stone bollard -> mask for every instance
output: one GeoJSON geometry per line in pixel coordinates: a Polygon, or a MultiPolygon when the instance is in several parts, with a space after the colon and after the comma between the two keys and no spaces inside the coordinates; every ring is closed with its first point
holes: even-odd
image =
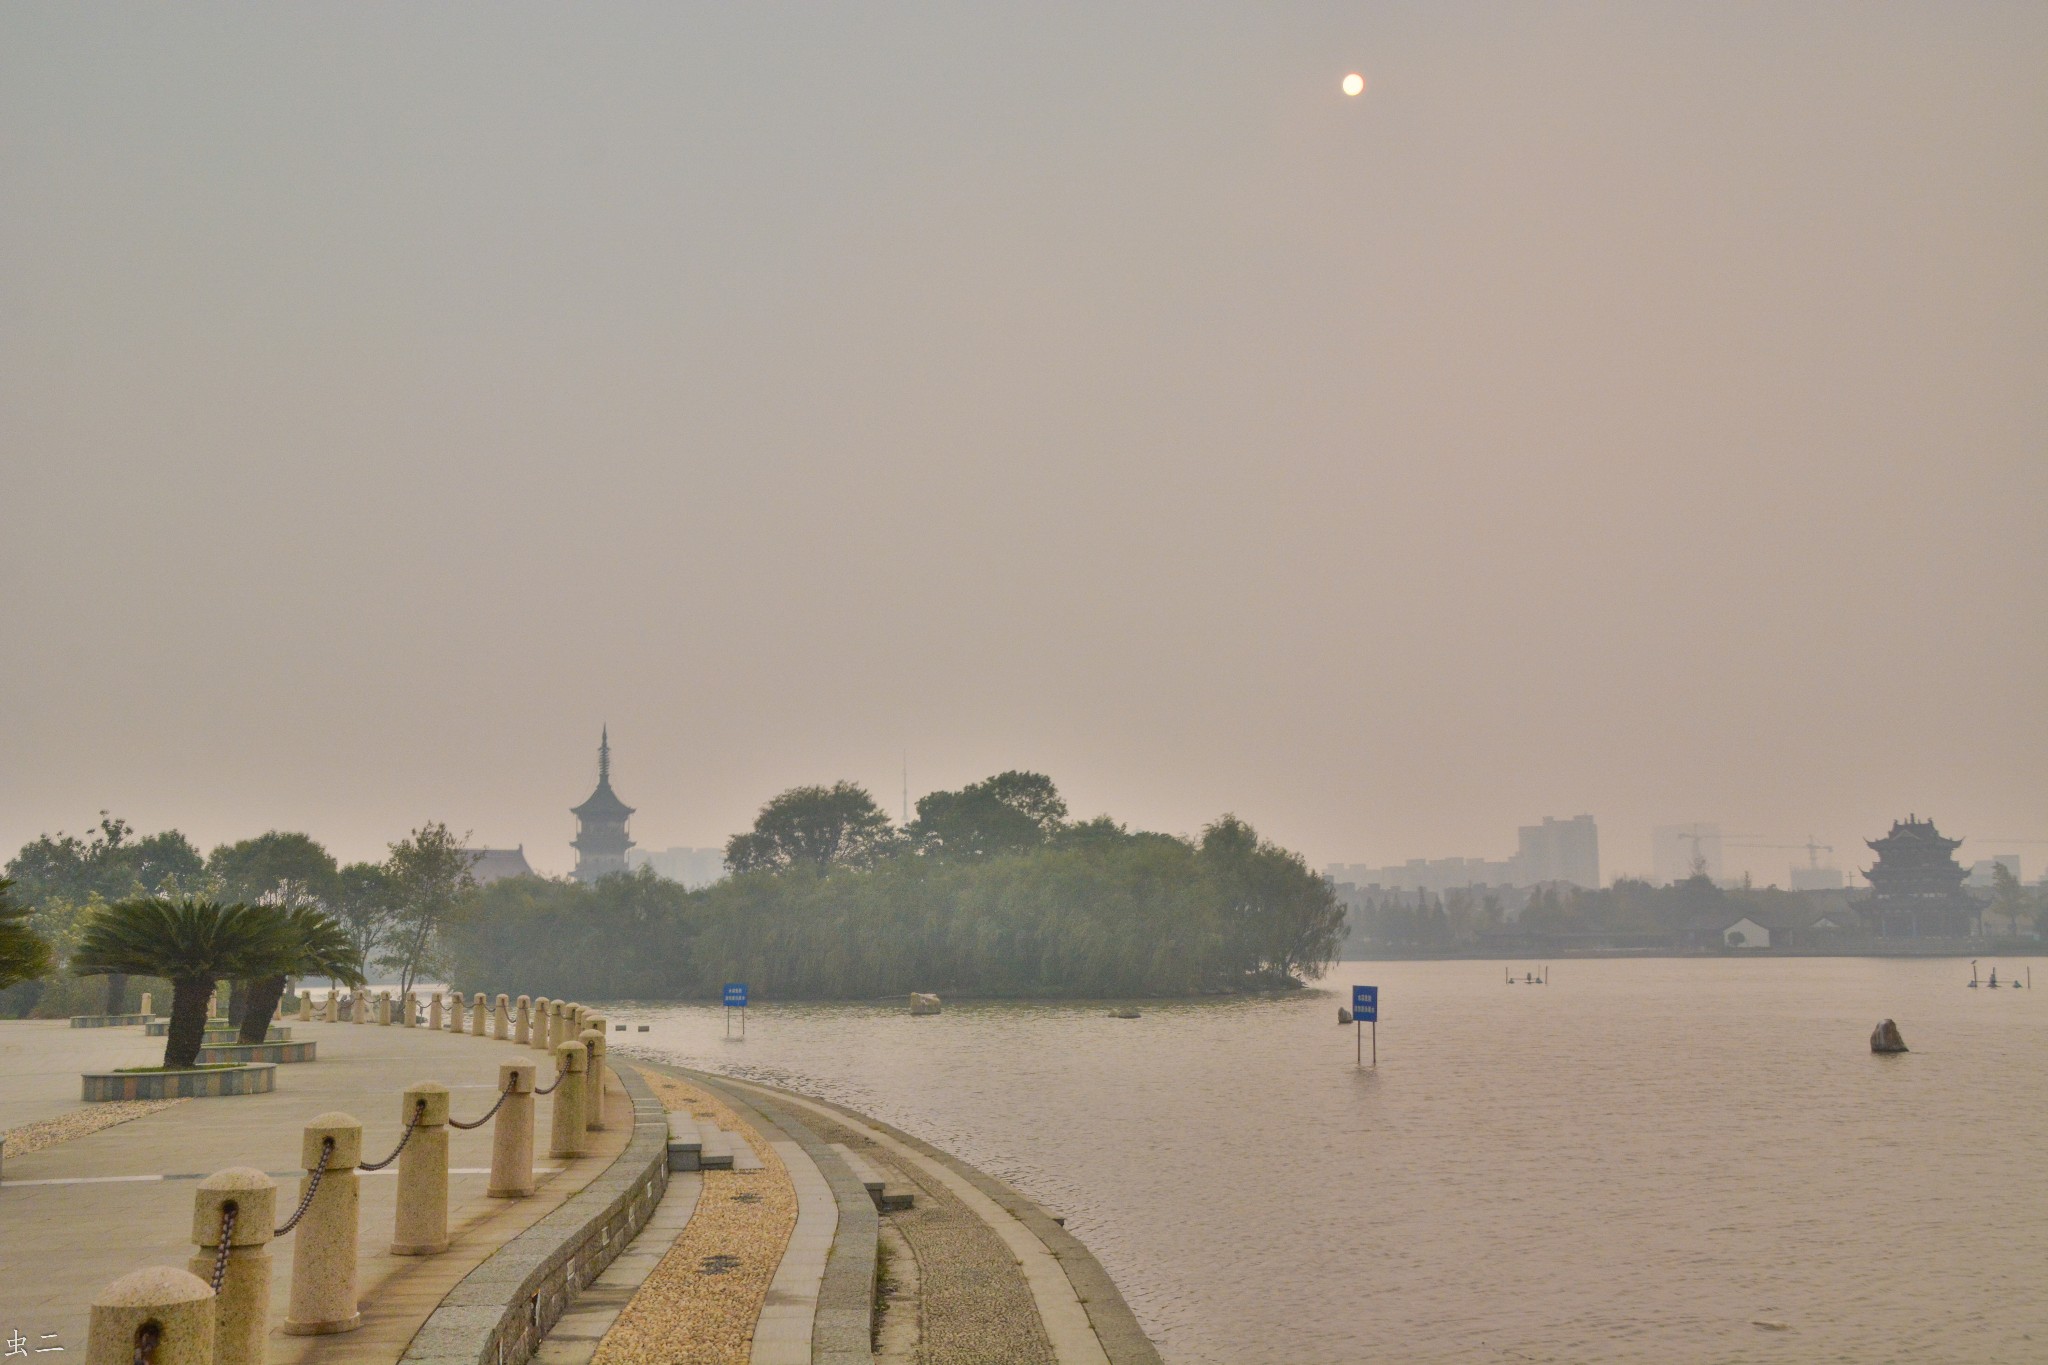
{"type": "Polygon", "coordinates": [[[529,1046],[538,1051],[551,1051],[547,1038],[547,1012],[550,1001],[547,997],[536,997],[533,1003],[529,1039],[529,1046]]]}
{"type": "Polygon", "coordinates": [[[366,989],[358,989],[355,993],[352,1013],[354,1022],[360,1025],[367,1025],[370,1021],[370,999],[366,989]]]}
{"type": "Polygon", "coordinates": [[[139,1013],[150,1018],[154,1018],[153,999],[153,994],[149,992],[141,993],[139,1013]]]}
{"type": "Polygon", "coordinates": [[[513,1027],[513,1040],[515,1044],[523,1046],[530,1045],[531,1001],[527,995],[521,995],[516,999],[513,1027]]]}
{"type": "Polygon", "coordinates": [[[510,1039],[510,1002],[507,994],[500,993],[495,997],[493,1013],[493,1037],[502,1042],[510,1039]]]}
{"type": "Polygon", "coordinates": [[[551,1000],[549,1004],[548,1021],[548,1044],[551,1051],[558,1048],[563,1042],[572,1041],[567,1031],[565,1015],[566,1003],[559,1000],[551,1000]]]}
{"type": "Polygon", "coordinates": [[[443,1027],[443,1012],[442,1001],[440,993],[436,991],[431,998],[428,1020],[428,1026],[431,1030],[438,1031],[443,1027]]]}
{"type": "Polygon", "coordinates": [[[394,1022],[393,1001],[389,991],[378,992],[377,1021],[380,1026],[389,1026],[394,1022]]]}
{"type": "Polygon", "coordinates": [[[534,1193],[533,1151],[534,1141],[534,1090],[537,1068],[530,1060],[501,1065],[499,1076],[501,1093],[509,1089],[494,1121],[492,1165],[487,1195],[497,1198],[523,1198],[534,1193]]]}
{"type": "Polygon", "coordinates": [[[474,994],[473,1001],[471,1035],[480,1038],[485,1037],[487,1032],[489,1004],[486,994],[480,991],[474,994]]]}
{"type": "Polygon", "coordinates": [[[153,1266],[128,1274],[108,1285],[90,1304],[85,1365],[128,1365],[140,1359],[155,1365],[212,1365],[215,1349],[213,1292],[206,1281],[171,1266],[153,1266]]]}
{"type": "Polygon", "coordinates": [[[410,989],[402,993],[400,1000],[400,1021],[402,1026],[407,1028],[416,1027],[418,1021],[417,998],[410,989]]]}
{"type": "Polygon", "coordinates": [[[308,1122],[302,1136],[302,1164],[307,1173],[302,1179],[298,1197],[305,1201],[315,1170],[320,1168],[325,1142],[333,1141],[322,1175],[295,1229],[288,1313],[282,1329],[288,1335],[318,1335],[350,1332],[362,1326],[357,1293],[360,1181],[357,1169],[362,1153],[362,1124],[347,1113],[327,1112],[308,1122]]]}
{"type": "Polygon", "coordinates": [[[459,1034],[464,1031],[463,1020],[464,997],[462,993],[450,991],[449,998],[448,1030],[452,1033],[459,1034]]]}
{"type": "Polygon", "coordinates": [[[209,994],[206,1007],[206,1018],[209,1023],[219,1017],[218,1004],[218,991],[216,990],[209,994]]]}
{"type": "Polygon", "coordinates": [[[301,1022],[312,1022],[312,996],[302,993],[299,998],[299,1006],[298,1017],[301,1022]]]}
{"type": "Polygon", "coordinates": [[[331,1024],[339,1022],[339,1004],[338,993],[335,988],[330,987],[324,1006],[324,1021],[331,1024]]]}
{"type": "Polygon", "coordinates": [[[446,1086],[431,1081],[411,1085],[405,1092],[400,1115],[401,1124],[412,1122],[416,1110],[420,1114],[399,1159],[396,1229],[390,1251],[395,1255],[432,1255],[448,1249],[449,1164],[449,1132],[450,1092],[446,1086]]]}
{"type": "Polygon", "coordinates": [[[584,1113],[586,1090],[583,1078],[587,1063],[586,1051],[582,1042],[563,1042],[555,1048],[557,1067],[551,1118],[551,1140],[549,1154],[551,1158],[575,1158],[583,1153],[586,1121],[584,1113]]]}
{"type": "Polygon", "coordinates": [[[197,1249],[188,1265],[190,1272],[211,1284],[218,1268],[221,1278],[214,1300],[215,1365],[264,1365],[272,1272],[271,1243],[276,1214],[276,1184],[267,1174],[252,1168],[229,1168],[205,1178],[195,1192],[192,1236],[197,1249]],[[220,1259],[223,1213],[232,1204],[235,1215],[224,1266],[220,1259]]]}
{"type": "MultiPolygon", "coordinates": [[[[604,1129],[603,1112],[603,1070],[606,1039],[601,1027],[586,1027],[579,1037],[587,1053],[585,1115],[586,1131],[599,1131],[604,1129]]],[[[585,1021],[595,1025],[595,1019],[585,1021]]]]}

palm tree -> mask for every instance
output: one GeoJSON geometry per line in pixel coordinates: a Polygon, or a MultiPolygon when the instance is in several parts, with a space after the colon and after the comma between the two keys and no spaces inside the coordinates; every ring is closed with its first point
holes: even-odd
{"type": "Polygon", "coordinates": [[[246,978],[237,981],[237,995],[244,998],[238,1038],[243,1044],[264,1042],[272,1013],[284,990],[287,976],[323,976],[351,986],[364,984],[363,965],[360,951],[342,925],[316,907],[304,904],[282,909],[291,942],[295,945],[287,963],[254,981],[246,978]]]}
{"type": "Polygon", "coordinates": [[[27,907],[16,905],[11,898],[12,879],[0,878],[0,989],[42,976],[49,968],[51,960],[50,946],[29,928],[26,922],[31,912],[27,907]]]}
{"type": "Polygon", "coordinates": [[[92,917],[70,962],[76,975],[123,973],[169,978],[174,992],[163,1063],[166,1070],[192,1067],[202,1044],[208,998],[221,978],[261,977],[288,970],[297,959],[298,945],[287,913],[274,908],[187,898],[176,900],[143,897],[117,902],[92,917]]]}

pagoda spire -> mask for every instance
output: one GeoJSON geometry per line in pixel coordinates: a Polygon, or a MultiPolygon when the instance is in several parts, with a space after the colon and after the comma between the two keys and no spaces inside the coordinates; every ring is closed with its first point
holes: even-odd
{"type": "Polygon", "coordinates": [[[600,784],[608,783],[609,777],[609,759],[608,724],[601,727],[601,740],[599,754],[599,778],[600,784]]]}

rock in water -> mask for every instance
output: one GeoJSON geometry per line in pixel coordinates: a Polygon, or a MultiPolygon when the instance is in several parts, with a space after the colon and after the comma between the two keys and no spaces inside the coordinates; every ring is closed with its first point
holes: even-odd
{"type": "Polygon", "coordinates": [[[1871,1050],[1875,1053],[1904,1053],[1909,1050],[1905,1044],[1898,1028],[1893,1020],[1887,1018],[1874,1029],[1870,1042],[1871,1050]]]}
{"type": "Polygon", "coordinates": [[[1354,1018],[1350,1009],[1346,1007],[1340,1006],[1338,1010],[1338,1023],[1342,1025],[1354,1023],[1354,1018]]]}

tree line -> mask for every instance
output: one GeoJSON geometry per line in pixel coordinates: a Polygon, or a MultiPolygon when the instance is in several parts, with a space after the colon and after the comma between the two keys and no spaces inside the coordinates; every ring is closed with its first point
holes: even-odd
{"type": "MultiPolygon", "coordinates": [[[[125,898],[207,897],[218,902],[315,909],[335,922],[364,966],[381,967],[406,987],[423,975],[473,990],[513,990],[587,999],[714,998],[725,980],[746,980],[770,998],[868,998],[920,990],[999,996],[1179,995],[1294,986],[1333,961],[1345,919],[1326,880],[1235,816],[1223,815],[1194,838],[1133,830],[1107,817],[1074,821],[1054,783],[1042,774],[1012,771],[919,800],[915,818],[899,828],[863,788],[849,782],[795,788],[774,798],[726,846],[727,880],[693,891],[643,870],[588,883],[528,876],[474,886],[468,849],[442,824],[428,824],[392,846],[385,862],[341,865],[309,835],[275,832],[219,847],[204,858],[176,831],[139,839],[117,819],[84,838],[44,835],[7,864],[32,928],[52,947],[51,962],[0,995],[0,1014],[123,1012],[136,984],[111,978],[103,1004],[74,973],[84,932],[108,906],[125,898]]],[[[236,986],[236,998],[270,1009],[255,987],[236,986]]]]}

